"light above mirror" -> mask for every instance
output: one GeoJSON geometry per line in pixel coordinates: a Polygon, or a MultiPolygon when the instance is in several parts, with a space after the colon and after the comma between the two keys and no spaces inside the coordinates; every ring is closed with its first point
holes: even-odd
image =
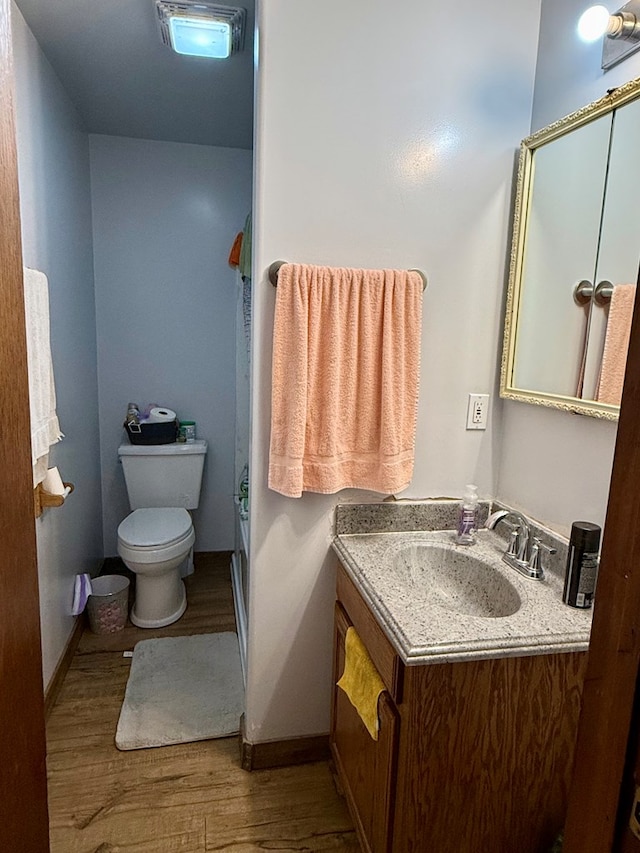
{"type": "Polygon", "coordinates": [[[579,37],[585,42],[589,43],[597,40],[606,34],[609,21],[611,16],[607,8],[601,5],[595,5],[587,9],[581,16],[578,22],[577,29],[579,37]]]}
{"type": "Polygon", "coordinates": [[[640,48],[640,0],[631,0],[612,14],[604,5],[599,4],[590,7],[580,16],[577,27],[578,36],[586,43],[594,42],[604,36],[601,68],[608,69],[640,48]]]}

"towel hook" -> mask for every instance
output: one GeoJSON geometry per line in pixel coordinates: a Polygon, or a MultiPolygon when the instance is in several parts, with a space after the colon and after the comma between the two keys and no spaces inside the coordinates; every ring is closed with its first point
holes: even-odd
{"type": "MultiPolygon", "coordinates": [[[[283,264],[287,263],[287,261],[281,260],[272,262],[268,269],[268,277],[271,284],[275,287],[277,287],[278,275],[280,269],[283,264]]],[[[407,270],[410,272],[415,272],[421,277],[423,284],[423,291],[427,289],[428,280],[425,272],[419,269],[414,268],[407,270]]]]}

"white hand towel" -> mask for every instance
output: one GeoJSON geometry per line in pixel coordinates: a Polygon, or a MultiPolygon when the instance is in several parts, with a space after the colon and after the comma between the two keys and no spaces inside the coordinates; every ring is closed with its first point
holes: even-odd
{"type": "Polygon", "coordinates": [[[24,268],[24,285],[30,408],[33,479],[34,487],[44,480],[47,471],[49,447],[63,438],[56,413],[56,400],[50,342],[50,331],[48,281],[45,274],[40,271],[24,268]]]}

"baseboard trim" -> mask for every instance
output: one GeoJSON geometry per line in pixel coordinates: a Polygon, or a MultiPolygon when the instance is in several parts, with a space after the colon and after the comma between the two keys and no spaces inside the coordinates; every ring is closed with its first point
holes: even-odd
{"type": "Polygon", "coordinates": [[[48,719],[50,713],[56,701],[66,675],[81,638],[85,625],[85,618],[83,614],[75,618],[75,625],[71,633],[67,644],[46,690],[44,698],[45,720],[48,719]]]}
{"type": "Polygon", "coordinates": [[[245,738],[244,715],[241,719],[240,732],[240,748],[242,769],[249,771],[296,765],[318,761],[324,761],[330,759],[329,735],[298,737],[289,739],[256,743],[249,743],[245,738]]]}

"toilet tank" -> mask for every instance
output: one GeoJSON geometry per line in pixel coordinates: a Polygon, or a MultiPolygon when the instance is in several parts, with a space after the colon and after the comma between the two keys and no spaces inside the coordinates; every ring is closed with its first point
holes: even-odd
{"type": "Polygon", "coordinates": [[[204,463],[208,443],[200,439],[194,442],[167,444],[161,445],[138,445],[124,444],[119,447],[118,454],[122,465],[131,509],[158,507],[182,507],[186,509],[198,508],[204,463]]]}

